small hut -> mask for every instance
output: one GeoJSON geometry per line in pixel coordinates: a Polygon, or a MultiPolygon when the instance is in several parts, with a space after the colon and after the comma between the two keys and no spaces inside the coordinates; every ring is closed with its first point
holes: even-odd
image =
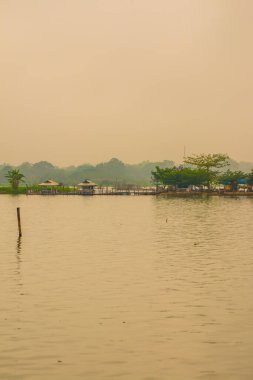
{"type": "Polygon", "coordinates": [[[53,180],[47,180],[37,185],[41,187],[41,194],[56,194],[57,190],[57,188],[59,185],[59,183],[53,180]]]}
{"type": "Polygon", "coordinates": [[[80,193],[84,195],[93,195],[95,191],[95,186],[96,188],[97,184],[87,179],[86,179],[82,181],[82,182],[77,185],[80,189],[80,193]]]}

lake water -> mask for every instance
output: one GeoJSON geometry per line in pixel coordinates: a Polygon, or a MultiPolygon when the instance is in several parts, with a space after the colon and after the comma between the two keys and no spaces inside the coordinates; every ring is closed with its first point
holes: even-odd
{"type": "Polygon", "coordinates": [[[220,198],[216,197],[201,199],[166,198],[149,196],[112,197],[50,196],[16,196],[0,195],[0,380],[68,380],[77,379],[98,380],[103,379],[142,380],[185,380],[206,379],[253,380],[253,199],[220,198]],[[17,239],[16,207],[21,207],[23,235],[22,240],[17,239]]]}

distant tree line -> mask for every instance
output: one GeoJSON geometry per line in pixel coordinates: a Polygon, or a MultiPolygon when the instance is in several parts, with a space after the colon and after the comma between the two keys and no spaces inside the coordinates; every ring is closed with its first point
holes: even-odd
{"type": "Polygon", "coordinates": [[[126,164],[116,158],[113,158],[107,162],[96,164],[98,165],[85,164],[78,166],[71,166],[64,168],[58,167],[47,161],[41,161],[33,164],[26,162],[20,165],[16,166],[5,164],[0,165],[0,184],[7,184],[9,181],[7,177],[8,173],[14,170],[18,170],[25,178],[21,177],[27,185],[35,185],[48,179],[53,179],[65,185],[76,185],[84,179],[90,179],[99,185],[104,186],[117,186],[115,187],[135,185],[136,186],[151,185],[151,172],[158,166],[162,168],[172,167],[176,164],[171,160],[167,160],[160,162],[153,162],[147,161],[137,164],[126,164]]]}
{"type": "Polygon", "coordinates": [[[67,186],[71,185],[73,186],[85,179],[90,179],[99,185],[104,186],[124,187],[137,186],[147,186],[155,183],[161,185],[166,188],[186,188],[190,186],[205,187],[210,189],[218,184],[229,185],[233,190],[237,189],[238,185],[244,184],[253,185],[253,163],[238,163],[227,156],[222,154],[214,154],[212,155],[198,155],[186,157],[182,165],[176,166],[172,160],[165,160],[161,162],[153,162],[147,161],[137,164],[126,164],[116,158],[113,158],[107,162],[96,164],[98,165],[85,164],[78,166],[71,166],[64,168],[58,167],[47,161],[41,161],[34,164],[26,162],[20,165],[16,166],[5,164],[0,165],[0,182],[1,186],[8,184],[15,192],[20,184],[31,186],[36,185],[48,179],[52,179],[67,186]]]}

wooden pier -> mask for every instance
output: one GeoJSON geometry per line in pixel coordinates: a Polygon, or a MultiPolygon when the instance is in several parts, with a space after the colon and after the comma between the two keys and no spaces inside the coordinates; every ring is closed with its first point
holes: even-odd
{"type": "Polygon", "coordinates": [[[73,191],[64,191],[64,189],[58,191],[55,189],[46,191],[44,190],[35,191],[27,189],[27,195],[66,195],[93,196],[138,196],[155,195],[160,194],[161,191],[158,191],[154,188],[147,188],[125,189],[119,189],[110,187],[100,187],[98,188],[97,188],[93,191],[87,192],[89,191],[82,191],[73,189],[73,191]]]}
{"type": "Polygon", "coordinates": [[[47,191],[43,190],[34,191],[30,189],[27,190],[27,195],[61,195],[84,196],[138,196],[159,195],[167,197],[205,197],[209,196],[232,197],[253,197],[253,192],[246,192],[238,191],[236,192],[213,191],[162,191],[152,187],[146,188],[123,189],[119,189],[111,187],[99,187],[94,190],[89,192],[87,191],[81,191],[73,188],[73,191],[67,190],[62,189],[57,191],[56,189],[48,190],[47,191]]]}

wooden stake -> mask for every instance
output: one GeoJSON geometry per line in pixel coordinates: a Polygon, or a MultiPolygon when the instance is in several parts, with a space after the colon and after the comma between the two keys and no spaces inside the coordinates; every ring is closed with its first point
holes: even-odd
{"type": "Polygon", "coordinates": [[[19,237],[23,236],[22,235],[21,224],[20,212],[20,208],[18,206],[17,211],[17,217],[18,223],[19,237]]]}

